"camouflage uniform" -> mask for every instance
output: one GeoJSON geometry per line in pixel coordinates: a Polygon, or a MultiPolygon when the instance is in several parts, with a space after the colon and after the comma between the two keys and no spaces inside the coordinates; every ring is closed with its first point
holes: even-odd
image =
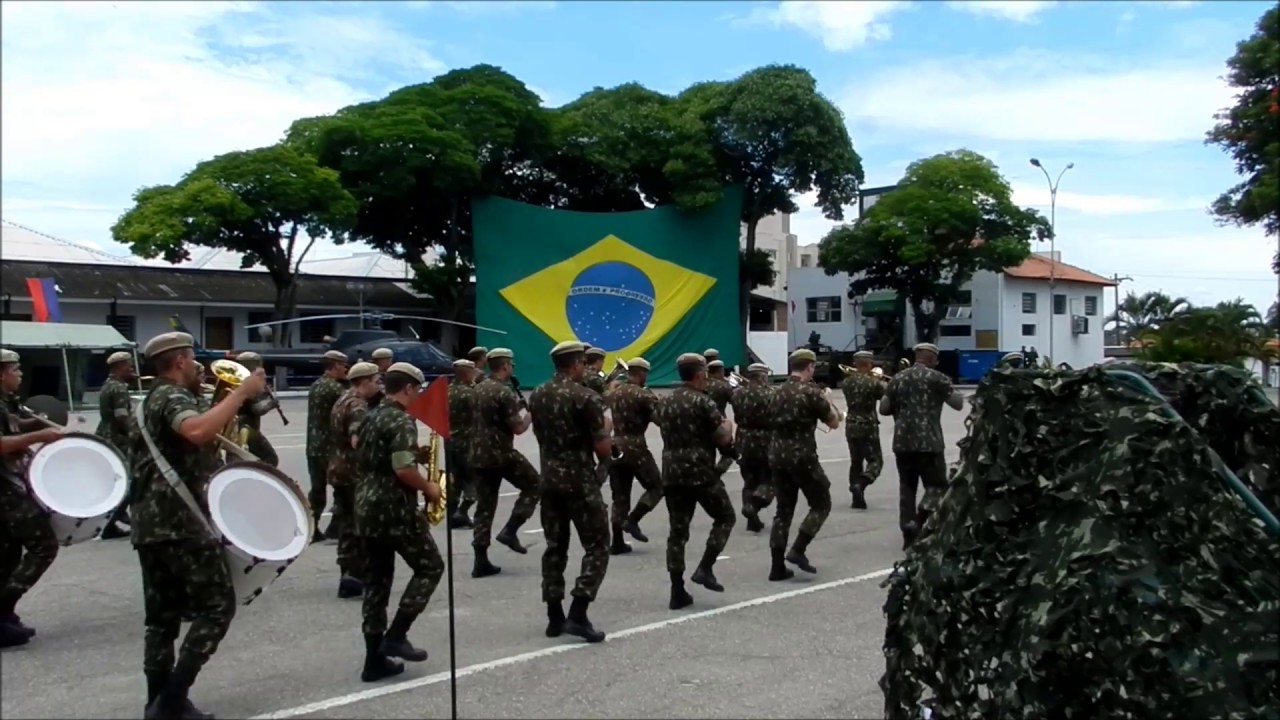
{"type": "Polygon", "coordinates": [[[359,579],[362,575],[360,565],[361,555],[359,541],[355,533],[354,515],[357,467],[356,452],[351,446],[350,438],[359,433],[360,428],[370,411],[367,400],[354,388],[347,389],[335,404],[331,416],[334,447],[328,467],[328,480],[333,488],[333,513],[335,518],[341,517],[344,521],[336,528],[338,532],[337,563],[343,575],[359,579]]]}
{"type": "Polygon", "coordinates": [[[700,505],[713,521],[706,545],[704,563],[709,558],[713,562],[726,545],[736,520],[735,513],[726,489],[715,470],[716,448],[713,438],[724,419],[709,396],[686,385],[676,389],[662,404],[658,420],[663,441],[662,474],[664,490],[670,521],[670,531],[667,550],[667,570],[674,577],[683,575],[685,568],[685,547],[690,535],[690,526],[696,507],[700,505]]]}
{"type": "Polygon", "coordinates": [[[606,389],[605,377],[598,372],[589,369],[584,377],[581,383],[599,395],[603,396],[606,389]]]}
{"type": "Polygon", "coordinates": [[[952,382],[945,374],[919,363],[896,374],[889,384],[886,393],[894,420],[893,449],[900,482],[899,523],[904,532],[910,526],[918,527],[916,499],[919,487],[922,483],[926,491],[939,489],[946,486],[945,443],[940,418],[943,405],[953,392],[952,382]]]}
{"type": "Polygon", "coordinates": [[[607,571],[609,538],[608,513],[596,478],[594,445],[607,436],[604,427],[604,404],[598,395],[584,391],[584,386],[562,373],[558,373],[533,392],[529,401],[533,430],[540,447],[541,475],[541,518],[546,544],[542,560],[542,594],[544,602],[553,603],[563,600],[571,527],[576,530],[584,551],[580,572],[571,595],[593,602],[607,571]]]}
{"type": "MultiPolygon", "coordinates": [[[[145,615],[144,671],[150,687],[162,685],[170,675],[181,676],[188,686],[217,649],[236,612],[236,595],[223,550],[165,477],[139,431],[131,436],[132,489],[130,510],[132,542],[137,550],[142,575],[145,615]],[[193,621],[182,643],[176,662],[174,648],[184,617],[193,621]]],[[[143,403],[145,427],[162,455],[206,514],[207,489],[211,467],[205,447],[192,446],[177,430],[184,420],[200,415],[201,406],[189,390],[165,378],[158,378],[143,403]]]]}
{"type": "Polygon", "coordinates": [[[418,508],[418,492],[399,481],[395,470],[415,466],[418,450],[416,423],[401,404],[386,398],[381,406],[369,413],[360,427],[356,460],[358,475],[355,503],[355,527],[364,549],[365,591],[363,609],[363,632],[367,635],[396,634],[402,638],[412,620],[424,611],[445,570],[444,562],[432,536],[424,512],[418,508]],[[396,620],[404,626],[388,630],[387,608],[393,584],[396,554],[403,559],[413,574],[402,595],[396,620]]]}
{"type": "Polygon", "coordinates": [[[111,376],[104,382],[99,392],[99,404],[100,420],[95,434],[108,442],[124,455],[129,451],[129,431],[133,424],[132,402],[127,383],[111,376]]]}
{"type": "Polygon", "coordinates": [[[656,419],[660,401],[653,391],[643,386],[627,384],[617,386],[608,394],[606,401],[612,413],[614,445],[623,452],[622,458],[612,462],[609,470],[612,499],[611,525],[614,549],[619,551],[624,544],[622,534],[625,527],[639,539],[637,523],[654,509],[663,496],[661,474],[646,441],[645,433],[650,423],[656,419]],[[632,484],[636,478],[645,491],[632,512],[631,507],[632,484]]]}
{"type": "Polygon", "coordinates": [[[734,389],[726,379],[719,377],[712,377],[708,379],[707,388],[707,394],[713,401],[718,411],[724,416],[730,403],[731,403],[734,389]]]}
{"type": "Polygon", "coordinates": [[[476,503],[476,491],[474,479],[468,460],[469,449],[474,428],[475,418],[474,384],[460,382],[455,379],[450,381],[448,388],[448,402],[451,438],[445,441],[446,464],[450,481],[447,499],[450,517],[457,511],[460,498],[465,501],[464,505],[468,506],[476,503]]]}
{"type": "Polygon", "coordinates": [[[803,494],[809,506],[809,512],[801,524],[794,547],[801,552],[818,533],[831,510],[830,483],[819,461],[815,437],[816,423],[825,420],[831,412],[831,407],[822,390],[815,383],[798,381],[794,377],[773,388],[773,419],[775,432],[770,447],[769,460],[778,500],[771,531],[770,546],[775,556],[785,550],[799,494],[803,494]]]}
{"type": "MultiPolygon", "coordinates": [[[[319,535],[319,520],[327,504],[327,472],[334,442],[332,431],[332,409],[345,390],[343,384],[335,378],[323,376],[312,385],[308,393],[308,425],[306,439],[306,452],[310,484],[308,498],[319,535]]],[[[335,529],[340,529],[343,519],[335,512],[331,522],[338,523],[335,529]]]]}
{"type": "Polygon", "coordinates": [[[261,431],[261,417],[253,408],[254,403],[247,402],[239,408],[238,419],[241,427],[250,429],[246,449],[257,457],[263,462],[274,467],[278,467],[279,461],[278,454],[270,441],[261,431]]]}
{"type": "MultiPolygon", "coordinates": [[[[17,603],[43,575],[55,560],[60,549],[47,512],[31,497],[26,484],[27,468],[31,450],[23,451],[0,458],[0,622],[10,621],[17,603]]],[[[0,398],[0,434],[9,436],[23,434],[19,421],[20,404],[17,396],[5,395],[0,398]]]]}
{"type": "Polygon", "coordinates": [[[509,384],[488,377],[474,386],[475,417],[468,458],[476,485],[477,505],[474,519],[473,548],[486,551],[490,544],[492,525],[496,512],[501,481],[505,479],[520,491],[509,520],[499,535],[500,542],[513,537],[519,527],[531,517],[538,503],[539,476],[527,458],[514,448],[514,435],[510,424],[519,418],[518,397],[509,384]]]}
{"type": "Polygon", "coordinates": [[[846,401],[847,413],[845,428],[846,439],[850,453],[849,487],[852,493],[857,488],[864,489],[876,480],[883,468],[883,459],[879,433],[879,422],[876,405],[884,393],[885,383],[869,373],[857,372],[845,378],[840,387],[846,401]]]}
{"type": "Polygon", "coordinates": [[[759,508],[767,507],[773,498],[774,492],[769,463],[769,452],[772,434],[772,387],[766,384],[747,383],[735,390],[731,400],[735,420],[737,424],[735,446],[739,454],[738,463],[743,477],[742,500],[742,513],[754,527],[748,528],[754,531],[763,527],[757,525],[759,508]]]}

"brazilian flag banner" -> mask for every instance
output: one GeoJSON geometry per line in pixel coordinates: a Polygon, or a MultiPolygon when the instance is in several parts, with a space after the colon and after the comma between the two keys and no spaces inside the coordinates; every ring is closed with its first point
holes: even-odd
{"type": "Polygon", "coordinates": [[[650,384],[661,385],[678,383],[675,360],[682,353],[717,348],[727,366],[741,364],[740,315],[738,306],[740,190],[730,189],[719,203],[693,214],[671,207],[620,213],[587,213],[548,209],[495,197],[474,200],[472,210],[475,254],[477,324],[505,331],[507,335],[478,330],[479,344],[512,349],[522,385],[541,384],[553,374],[549,351],[556,343],[574,339],[606,350],[606,373],[617,359],[645,358],[651,365],[650,384]]]}

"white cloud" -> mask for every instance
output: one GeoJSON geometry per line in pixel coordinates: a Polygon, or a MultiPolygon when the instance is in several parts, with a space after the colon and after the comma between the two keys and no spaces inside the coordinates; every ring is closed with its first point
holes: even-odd
{"type": "Polygon", "coordinates": [[[887,133],[916,132],[939,136],[1024,141],[1105,141],[1145,143],[1202,139],[1216,111],[1232,102],[1232,92],[1220,78],[1222,67],[1217,64],[1168,63],[1127,68],[1113,60],[1074,59],[1042,52],[1023,51],[1000,59],[951,58],[928,60],[891,69],[855,82],[841,103],[856,138],[862,129],[887,133]]]}
{"type": "MultiPolygon", "coordinates": [[[[1171,211],[1205,209],[1209,204],[1210,200],[1193,198],[1177,199],[1139,196],[1123,194],[1085,194],[1059,190],[1056,205],[1059,210],[1071,210],[1090,215],[1117,215],[1155,213],[1171,211]]],[[[1050,206],[1050,193],[1048,187],[1031,184],[1013,183],[1013,201],[1019,205],[1039,208],[1047,210],[1050,206]]]]}
{"type": "Polygon", "coordinates": [[[513,12],[537,10],[547,10],[555,8],[557,3],[552,0],[500,0],[478,1],[434,0],[414,0],[404,3],[405,6],[421,9],[438,9],[443,8],[469,14],[492,14],[496,13],[507,14],[513,12]]]}
{"type": "Polygon", "coordinates": [[[954,0],[946,3],[951,9],[976,15],[990,16],[1021,23],[1031,22],[1037,15],[1058,3],[1051,0],[954,0]]]}
{"type": "Polygon", "coordinates": [[[751,23],[767,23],[779,27],[794,27],[820,39],[826,49],[835,52],[847,52],[870,42],[885,40],[891,37],[891,28],[885,20],[889,15],[908,6],[908,2],[888,0],[869,0],[858,2],[830,2],[807,0],[792,0],[778,3],[774,8],[755,8],[745,20],[751,23]]]}

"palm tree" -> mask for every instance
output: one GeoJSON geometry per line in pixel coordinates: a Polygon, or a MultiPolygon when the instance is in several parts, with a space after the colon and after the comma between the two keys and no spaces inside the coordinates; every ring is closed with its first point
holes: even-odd
{"type": "Polygon", "coordinates": [[[1150,347],[1144,348],[1143,355],[1150,360],[1166,362],[1194,362],[1238,365],[1250,358],[1266,358],[1269,354],[1266,347],[1267,326],[1254,306],[1239,299],[1207,307],[1187,307],[1174,316],[1165,318],[1155,329],[1146,331],[1145,338],[1152,341],[1150,347]]]}
{"type": "Polygon", "coordinates": [[[1115,323],[1119,340],[1124,343],[1141,338],[1170,320],[1179,317],[1191,308],[1190,302],[1182,297],[1174,298],[1160,291],[1148,291],[1139,296],[1129,292],[1107,320],[1108,325],[1115,323]]]}

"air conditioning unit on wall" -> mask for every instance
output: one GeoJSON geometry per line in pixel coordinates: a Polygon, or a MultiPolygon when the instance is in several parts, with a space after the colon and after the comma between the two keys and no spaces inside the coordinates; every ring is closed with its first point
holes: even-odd
{"type": "Polygon", "coordinates": [[[1088,334],[1089,330],[1088,316],[1072,315],[1072,334],[1075,335],[1088,334]]]}

